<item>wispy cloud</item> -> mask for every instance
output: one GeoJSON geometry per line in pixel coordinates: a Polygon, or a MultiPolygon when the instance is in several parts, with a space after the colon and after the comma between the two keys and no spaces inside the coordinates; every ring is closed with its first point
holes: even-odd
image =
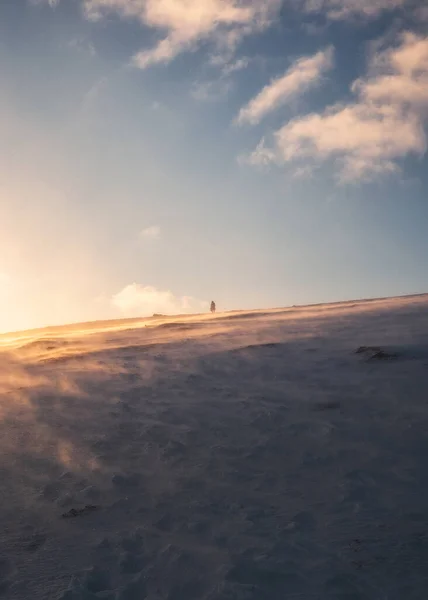
{"type": "Polygon", "coordinates": [[[303,11],[307,13],[320,13],[325,14],[330,20],[340,20],[359,17],[358,18],[370,19],[378,17],[381,13],[398,9],[411,4],[414,0],[302,0],[298,0],[297,5],[302,7],[303,11]]]}
{"type": "Polygon", "coordinates": [[[236,0],[84,0],[86,15],[92,19],[99,19],[110,13],[115,13],[124,18],[134,18],[143,25],[166,33],[166,37],[162,38],[153,48],[141,50],[134,58],[134,64],[141,68],[160,63],[167,63],[174,59],[181,52],[194,49],[200,41],[208,39],[223,47],[227,47],[234,50],[244,36],[267,27],[278,13],[283,0],[247,0],[243,2],[236,0]]]}
{"type": "Polygon", "coordinates": [[[297,167],[292,176],[296,179],[309,179],[312,177],[313,173],[313,169],[311,166],[307,165],[305,166],[297,167]]]}
{"type": "Polygon", "coordinates": [[[428,38],[422,38],[408,32],[401,35],[398,45],[378,53],[372,57],[368,77],[355,81],[352,88],[357,100],[348,104],[335,105],[320,114],[313,113],[289,122],[275,133],[273,147],[259,146],[250,158],[250,162],[262,164],[269,162],[285,163],[300,160],[321,161],[332,158],[340,162],[340,180],[346,181],[370,178],[378,174],[396,171],[398,167],[398,160],[410,154],[422,155],[426,150],[427,142],[424,126],[428,117],[428,38]]]}
{"type": "Polygon", "coordinates": [[[189,296],[176,297],[171,291],[160,290],[152,286],[145,286],[137,283],[133,283],[126,286],[111,298],[111,302],[112,306],[120,311],[124,316],[146,316],[156,313],[169,315],[178,314],[200,312],[208,310],[208,303],[189,296]]]}
{"type": "Polygon", "coordinates": [[[332,68],[334,51],[332,47],[326,49],[317,53],[313,56],[299,58],[282,76],[272,80],[269,84],[264,87],[260,93],[241,109],[237,118],[237,123],[241,124],[245,123],[256,124],[260,122],[266,115],[285,103],[288,99],[302,94],[320,83],[323,75],[332,68]]]}
{"type": "Polygon", "coordinates": [[[140,232],[140,238],[143,239],[150,239],[152,240],[159,239],[161,234],[161,230],[159,226],[153,225],[155,226],[151,226],[144,229],[140,232]]]}
{"type": "Polygon", "coordinates": [[[262,138],[254,150],[250,155],[242,155],[238,157],[238,164],[247,164],[255,166],[267,166],[272,163],[279,162],[278,158],[278,154],[276,150],[267,146],[265,138],[262,138]]]}
{"type": "Polygon", "coordinates": [[[69,48],[88,55],[92,57],[96,56],[96,51],[94,45],[86,40],[82,37],[75,37],[70,40],[67,45],[69,48]]]}
{"type": "Polygon", "coordinates": [[[245,57],[236,60],[224,66],[222,71],[225,76],[231,75],[233,73],[247,68],[250,62],[249,58],[245,57]]]}
{"type": "Polygon", "coordinates": [[[47,4],[51,7],[54,8],[59,4],[60,0],[29,0],[30,3],[34,5],[38,5],[47,4]]]}
{"type": "MultiPolygon", "coordinates": [[[[283,4],[291,5],[304,14],[311,15],[315,14],[324,15],[331,21],[355,19],[366,20],[377,18],[383,13],[401,9],[412,10],[417,15],[427,15],[426,9],[421,0],[235,0],[81,0],[87,17],[92,20],[98,20],[111,13],[115,13],[124,18],[133,18],[139,20],[143,25],[167,32],[166,36],[152,49],[143,51],[136,56],[136,62],[143,68],[151,64],[170,61],[182,51],[193,47],[200,41],[212,37],[225,56],[229,57],[244,36],[258,29],[262,29],[270,24],[283,4]]],[[[48,4],[52,7],[57,6],[61,0],[28,0],[34,4],[48,4]]]]}
{"type": "Polygon", "coordinates": [[[191,95],[195,100],[203,102],[212,102],[220,100],[227,96],[232,88],[233,83],[229,80],[219,79],[216,80],[200,82],[196,82],[191,89],[191,95]]]}
{"type": "Polygon", "coordinates": [[[196,81],[191,90],[191,95],[196,101],[210,102],[222,100],[229,94],[234,87],[234,83],[232,75],[237,72],[244,69],[249,65],[250,61],[246,56],[229,62],[224,62],[225,57],[219,56],[213,56],[210,62],[213,66],[221,67],[221,71],[218,77],[204,81],[196,81]]]}

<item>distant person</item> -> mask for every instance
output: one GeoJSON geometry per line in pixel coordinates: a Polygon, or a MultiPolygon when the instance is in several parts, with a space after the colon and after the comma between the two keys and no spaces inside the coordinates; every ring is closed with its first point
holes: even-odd
{"type": "Polygon", "coordinates": [[[213,312],[213,315],[216,311],[216,305],[214,301],[212,301],[211,304],[210,309],[212,314],[213,312]]]}

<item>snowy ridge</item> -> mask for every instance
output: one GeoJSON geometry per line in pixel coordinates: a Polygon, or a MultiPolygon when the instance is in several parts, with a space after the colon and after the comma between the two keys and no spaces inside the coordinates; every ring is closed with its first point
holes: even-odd
{"type": "Polygon", "coordinates": [[[316,599],[419,600],[426,597],[428,546],[428,476],[425,464],[428,451],[428,296],[410,297],[282,309],[78,325],[0,336],[0,435],[1,513],[0,596],[13,599],[83,600],[253,600],[316,599]]]}

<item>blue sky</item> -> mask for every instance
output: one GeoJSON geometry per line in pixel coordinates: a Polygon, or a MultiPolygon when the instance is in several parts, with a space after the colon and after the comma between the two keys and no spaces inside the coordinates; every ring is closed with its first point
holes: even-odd
{"type": "Polygon", "coordinates": [[[52,0],[2,0],[0,7],[0,331],[100,318],[206,310],[213,297],[221,309],[269,307],[428,291],[426,263],[428,256],[428,162],[426,154],[428,114],[428,8],[421,0],[52,0]]]}

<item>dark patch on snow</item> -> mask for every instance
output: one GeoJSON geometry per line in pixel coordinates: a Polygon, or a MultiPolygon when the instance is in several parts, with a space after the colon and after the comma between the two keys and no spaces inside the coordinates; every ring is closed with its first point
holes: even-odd
{"type": "Polygon", "coordinates": [[[356,350],[356,354],[364,354],[367,358],[367,360],[387,360],[397,358],[397,354],[388,352],[380,347],[372,346],[361,346],[356,350]]]}
{"type": "Polygon", "coordinates": [[[324,402],[320,402],[315,405],[314,405],[313,409],[317,411],[337,410],[341,408],[341,403],[337,401],[328,401],[324,402]]]}
{"type": "Polygon", "coordinates": [[[77,508],[73,508],[68,511],[67,512],[62,514],[62,518],[74,518],[79,516],[83,516],[91,513],[99,509],[101,507],[97,505],[86,505],[85,507],[76,509],[77,508]]]}

